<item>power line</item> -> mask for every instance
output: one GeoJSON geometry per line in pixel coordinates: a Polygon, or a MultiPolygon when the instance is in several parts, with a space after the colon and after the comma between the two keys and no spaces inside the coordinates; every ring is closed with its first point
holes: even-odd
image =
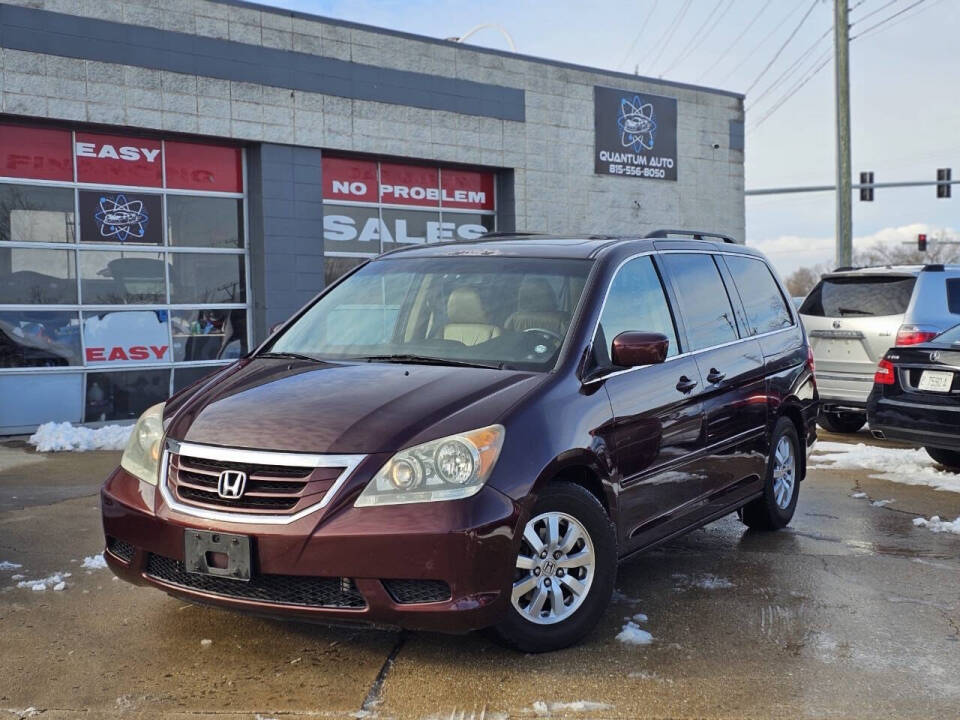
{"type": "Polygon", "coordinates": [[[817,38],[815,42],[796,58],[794,62],[763,91],[757,97],[753,98],[750,107],[751,108],[755,107],[767,94],[776,89],[794,73],[801,65],[806,58],[819,46],[823,39],[827,38],[833,30],[832,24],[822,35],[817,38]]]}
{"type": "Polygon", "coordinates": [[[725,58],[733,48],[737,46],[740,41],[757,21],[763,13],[771,4],[774,0],[767,0],[761,8],[733,41],[718,57],[716,61],[696,78],[696,82],[698,82],[713,69],[723,62],[725,58]]]}
{"type": "Polygon", "coordinates": [[[791,18],[803,7],[799,5],[794,5],[783,19],[769,32],[760,41],[749,54],[745,55],[737,65],[721,79],[717,81],[717,84],[722,84],[741,68],[748,60],[752,59],[755,53],[791,18]]]}
{"type": "Polygon", "coordinates": [[[784,95],[751,127],[751,131],[755,130],[790,99],[794,95],[820,72],[831,60],[833,55],[832,50],[829,49],[818,57],[814,64],[818,63],[813,71],[799,81],[784,95]]]}
{"type": "Polygon", "coordinates": [[[698,40],[702,42],[706,40],[729,10],[735,0],[728,0],[726,7],[711,27],[707,28],[714,16],[726,0],[719,0],[699,28],[693,34],[687,44],[681,51],[671,64],[666,67],[659,75],[661,77],[669,72],[675,67],[684,61],[695,48],[698,40]]]}
{"type": "Polygon", "coordinates": [[[647,24],[652,16],[658,4],[658,0],[654,0],[650,10],[640,25],[640,29],[633,40],[623,58],[617,67],[622,68],[632,54],[644,32],[647,28],[647,24]]]}
{"type": "Polygon", "coordinates": [[[908,6],[891,15],[877,23],[867,28],[851,38],[852,40],[862,36],[884,25],[895,18],[922,4],[925,0],[917,0],[908,6]]]}
{"type": "MultiPolygon", "coordinates": [[[[864,15],[853,22],[851,22],[851,28],[855,25],[862,22],[866,19],[872,16],[877,14],[890,6],[895,4],[901,0],[891,0],[878,8],[864,15]]],[[[852,10],[855,8],[851,8],[851,12],[852,10]]]]}
{"type": "Polygon", "coordinates": [[[673,22],[669,25],[665,34],[651,47],[651,55],[656,48],[657,52],[650,61],[648,67],[651,68],[657,64],[662,54],[666,49],[669,43],[682,21],[693,0],[685,0],[673,22]]]}
{"type": "Polygon", "coordinates": [[[807,19],[812,13],[819,1],[820,0],[813,0],[809,8],[800,21],[771,59],[754,81],[747,89],[745,94],[748,94],[755,87],[770,68],[776,61],[787,46],[797,34],[807,19]]]}

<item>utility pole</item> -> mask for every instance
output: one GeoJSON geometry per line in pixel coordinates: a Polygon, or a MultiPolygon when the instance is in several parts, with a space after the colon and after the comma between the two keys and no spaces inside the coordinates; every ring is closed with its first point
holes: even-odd
{"type": "Polygon", "coordinates": [[[852,178],[850,134],[849,71],[849,39],[848,0],[834,0],[835,9],[834,18],[836,113],[836,150],[837,154],[836,165],[837,175],[836,190],[836,266],[852,266],[852,178]]]}

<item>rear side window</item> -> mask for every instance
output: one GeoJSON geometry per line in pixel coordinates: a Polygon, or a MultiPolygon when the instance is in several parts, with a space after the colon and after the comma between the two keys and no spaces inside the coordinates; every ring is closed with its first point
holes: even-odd
{"type": "Polygon", "coordinates": [[[880,276],[826,278],[817,284],[805,300],[799,311],[803,315],[831,317],[883,316],[904,314],[908,307],[916,281],[916,277],[880,276]]]}
{"type": "Polygon", "coordinates": [[[948,308],[950,313],[960,315],[960,279],[948,279],[946,282],[947,298],[948,308]]]}
{"type": "Polygon", "coordinates": [[[621,268],[611,284],[600,321],[600,332],[597,337],[602,339],[601,347],[596,348],[604,359],[609,355],[611,343],[616,336],[625,331],[644,331],[661,333],[669,339],[668,356],[677,355],[678,349],[674,325],[659,276],[649,256],[643,256],[629,261],[621,268]]]}
{"type": "Polygon", "coordinates": [[[724,258],[732,276],[741,300],[753,334],[757,334],[775,331],[792,325],[792,318],[783,296],[768,266],[759,259],[731,255],[724,258]]]}
{"type": "Polygon", "coordinates": [[[671,276],[683,322],[692,351],[738,340],[738,335],[734,315],[722,278],[712,256],[705,254],[669,254],[662,256],[671,276]]]}

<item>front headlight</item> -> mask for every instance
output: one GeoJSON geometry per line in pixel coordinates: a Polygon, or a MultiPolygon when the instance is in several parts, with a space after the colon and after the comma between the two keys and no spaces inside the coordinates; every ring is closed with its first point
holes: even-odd
{"type": "Polygon", "coordinates": [[[161,451],[161,442],[163,437],[162,416],[165,403],[159,403],[147,409],[140,417],[135,425],[121,459],[121,467],[145,482],[156,485],[158,481],[159,462],[161,451]]]}
{"type": "Polygon", "coordinates": [[[363,491],[355,503],[356,507],[402,504],[460,499],[470,497],[479,491],[488,478],[497,460],[504,440],[505,431],[502,425],[494,425],[480,429],[442,438],[398,452],[380,470],[363,491]]]}

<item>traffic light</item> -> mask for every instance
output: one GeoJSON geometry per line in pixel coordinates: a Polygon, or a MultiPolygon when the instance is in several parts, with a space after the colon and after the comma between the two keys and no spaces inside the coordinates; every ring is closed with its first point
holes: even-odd
{"type": "Polygon", "coordinates": [[[950,184],[952,172],[950,168],[939,168],[937,171],[937,198],[951,198],[951,184],[950,184]]]}
{"type": "Polygon", "coordinates": [[[872,186],[874,182],[874,173],[871,171],[860,173],[860,201],[874,201],[874,190],[872,186]],[[865,185],[869,185],[872,187],[862,187],[865,185]]]}
{"type": "Polygon", "coordinates": [[[927,235],[922,233],[917,235],[917,248],[919,252],[926,252],[927,248],[927,235]]]}

